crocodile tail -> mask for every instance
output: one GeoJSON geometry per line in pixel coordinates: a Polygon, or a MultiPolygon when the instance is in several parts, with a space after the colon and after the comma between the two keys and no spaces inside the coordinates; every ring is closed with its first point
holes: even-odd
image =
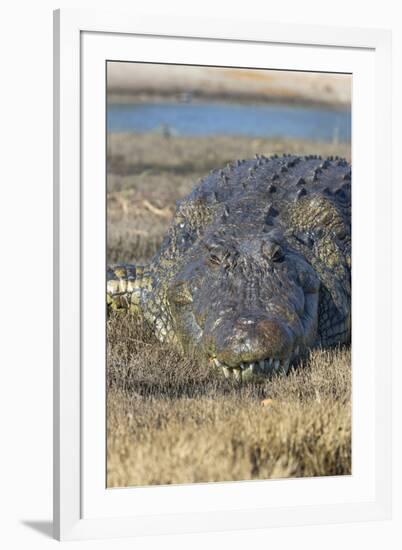
{"type": "Polygon", "coordinates": [[[144,290],[147,290],[149,285],[149,279],[143,266],[138,266],[125,264],[123,265],[115,265],[107,267],[107,306],[108,312],[111,310],[129,310],[135,312],[141,311],[141,306],[144,295],[144,290]]]}

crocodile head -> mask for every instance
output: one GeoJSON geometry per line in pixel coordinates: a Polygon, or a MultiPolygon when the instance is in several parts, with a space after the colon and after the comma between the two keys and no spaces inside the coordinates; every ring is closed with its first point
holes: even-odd
{"type": "Polygon", "coordinates": [[[226,376],[240,380],[272,375],[276,372],[287,372],[289,366],[307,348],[316,343],[317,335],[319,290],[320,282],[315,272],[303,256],[290,246],[280,229],[274,229],[267,233],[255,233],[248,230],[236,231],[232,228],[231,232],[218,231],[207,233],[195,246],[170,283],[167,295],[176,336],[185,350],[193,352],[223,371],[226,376]]]}

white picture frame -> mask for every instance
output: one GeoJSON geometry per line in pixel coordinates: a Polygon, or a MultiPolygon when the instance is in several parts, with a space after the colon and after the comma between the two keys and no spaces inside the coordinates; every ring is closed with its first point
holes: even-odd
{"type": "Polygon", "coordinates": [[[389,519],[391,511],[391,184],[391,134],[390,81],[391,37],[389,31],[275,24],[259,20],[246,22],[234,19],[149,17],[98,11],[59,10],[54,13],[54,239],[55,243],[54,372],[54,534],[59,540],[256,528],[276,526],[389,519]],[[353,276],[353,467],[352,476],[313,479],[203,484],[178,486],[106,489],[104,479],[105,453],[104,376],[98,367],[104,363],[105,307],[99,297],[104,295],[105,237],[105,193],[99,190],[105,183],[105,63],[106,59],[203,64],[249,66],[252,57],[252,67],[353,73],[353,276]],[[270,63],[263,62],[269,52],[270,63]],[[367,295],[372,297],[368,309],[367,295]],[[376,268],[381,256],[381,269],[376,268]]]}

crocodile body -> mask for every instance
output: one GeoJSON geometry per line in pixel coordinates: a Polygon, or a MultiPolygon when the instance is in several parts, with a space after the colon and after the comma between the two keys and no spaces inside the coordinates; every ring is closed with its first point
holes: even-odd
{"type": "Polygon", "coordinates": [[[198,183],[190,194],[178,203],[174,219],[158,253],[148,266],[113,266],[108,268],[107,302],[110,308],[140,310],[154,329],[158,339],[169,342],[221,368],[226,376],[241,379],[287,371],[290,365],[314,346],[326,347],[350,342],[351,334],[351,167],[345,159],[310,156],[285,156],[267,158],[262,156],[229,164],[225,168],[213,171],[198,183]]]}

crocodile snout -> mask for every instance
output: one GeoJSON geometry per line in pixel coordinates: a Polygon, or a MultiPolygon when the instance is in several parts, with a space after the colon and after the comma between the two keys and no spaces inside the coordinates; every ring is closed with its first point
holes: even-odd
{"type": "Polygon", "coordinates": [[[217,334],[216,345],[216,357],[221,363],[231,367],[239,366],[243,363],[252,363],[271,359],[276,360],[283,360],[291,357],[294,346],[294,337],[288,327],[282,321],[268,318],[240,317],[233,323],[232,330],[229,331],[223,327],[222,335],[217,334]]]}

